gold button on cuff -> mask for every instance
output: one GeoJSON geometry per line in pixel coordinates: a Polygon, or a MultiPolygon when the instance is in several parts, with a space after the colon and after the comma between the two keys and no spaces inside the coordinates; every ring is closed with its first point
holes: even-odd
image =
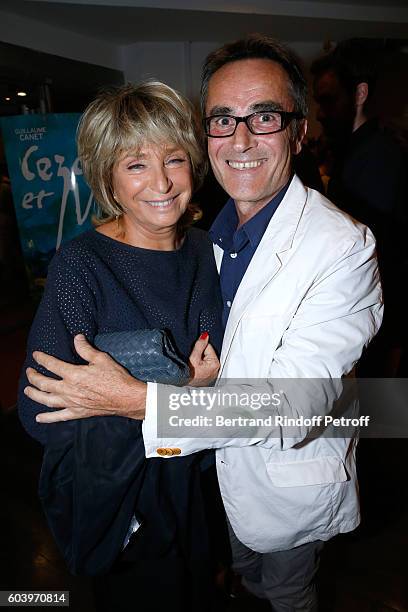
{"type": "Polygon", "coordinates": [[[180,455],[181,453],[181,449],[179,448],[158,448],[156,452],[157,452],[157,454],[164,457],[165,456],[169,456],[180,455]]]}

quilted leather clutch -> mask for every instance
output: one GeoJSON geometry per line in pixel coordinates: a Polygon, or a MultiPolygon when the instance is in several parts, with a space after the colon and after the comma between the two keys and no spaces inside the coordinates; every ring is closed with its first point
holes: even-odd
{"type": "Polygon", "coordinates": [[[190,377],[190,371],[188,366],[178,355],[171,341],[164,330],[156,329],[144,329],[139,330],[98,334],[94,339],[94,343],[97,348],[109,354],[112,358],[123,366],[135,377],[143,381],[155,382],[182,386],[187,383],[190,377]]]}

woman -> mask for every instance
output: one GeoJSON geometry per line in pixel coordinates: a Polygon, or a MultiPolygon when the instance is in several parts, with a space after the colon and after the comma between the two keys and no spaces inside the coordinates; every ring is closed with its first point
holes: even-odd
{"type": "MultiPolygon", "coordinates": [[[[46,290],[30,334],[25,368],[34,365],[31,354],[38,349],[75,364],[79,361],[73,347],[73,337],[81,332],[92,342],[96,334],[142,329],[165,329],[186,362],[199,335],[208,333],[214,347],[219,351],[223,334],[220,320],[221,302],[211,243],[204,232],[189,227],[197,211],[190,203],[192,193],[198,188],[205,173],[205,160],[190,104],[168,86],[154,81],[134,87],[129,85],[101,95],[86,109],[78,129],[78,148],[83,170],[101,210],[96,228],[61,247],[50,265],[46,290]]],[[[109,573],[97,581],[98,610],[134,610],[137,603],[141,610],[158,610],[164,604],[167,610],[208,610],[211,578],[209,568],[208,518],[214,499],[206,506],[205,488],[215,474],[209,455],[145,460],[139,422],[119,417],[101,417],[51,425],[35,423],[35,416],[44,409],[20,392],[19,415],[27,431],[45,445],[45,456],[39,489],[54,536],[74,572],[97,574],[109,573]],[[110,568],[112,550],[116,560],[110,568]]],[[[218,360],[210,372],[197,364],[196,379],[216,375],[218,360]]],[[[28,383],[23,375],[21,389],[28,383]]]]}

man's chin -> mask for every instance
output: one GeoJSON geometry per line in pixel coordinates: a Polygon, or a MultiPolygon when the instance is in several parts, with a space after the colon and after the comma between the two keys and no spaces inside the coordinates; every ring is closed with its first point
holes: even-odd
{"type": "Polygon", "coordinates": [[[251,181],[245,180],[239,181],[225,181],[223,186],[224,190],[228,193],[231,198],[235,200],[241,200],[251,202],[257,202],[260,198],[264,197],[264,191],[260,188],[259,184],[251,185],[251,181]]]}

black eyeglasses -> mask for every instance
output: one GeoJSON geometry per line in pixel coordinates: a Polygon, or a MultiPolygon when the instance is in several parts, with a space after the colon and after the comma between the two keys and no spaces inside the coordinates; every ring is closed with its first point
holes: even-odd
{"type": "Polygon", "coordinates": [[[232,136],[235,132],[238,124],[244,121],[251,134],[258,135],[273,134],[284,130],[290,123],[293,119],[302,119],[305,117],[300,113],[296,112],[276,111],[263,111],[255,112],[246,116],[240,117],[229,115],[213,115],[205,118],[204,121],[205,132],[208,137],[220,138],[232,136]]]}

